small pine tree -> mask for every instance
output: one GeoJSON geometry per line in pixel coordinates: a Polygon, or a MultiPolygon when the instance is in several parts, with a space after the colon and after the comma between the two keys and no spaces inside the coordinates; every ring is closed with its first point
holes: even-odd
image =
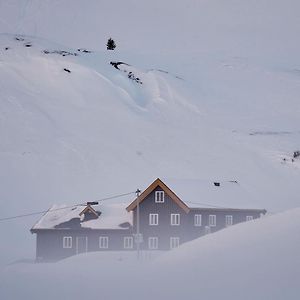
{"type": "Polygon", "coordinates": [[[107,42],[107,50],[114,50],[116,47],[115,41],[111,38],[109,38],[107,42]]]}

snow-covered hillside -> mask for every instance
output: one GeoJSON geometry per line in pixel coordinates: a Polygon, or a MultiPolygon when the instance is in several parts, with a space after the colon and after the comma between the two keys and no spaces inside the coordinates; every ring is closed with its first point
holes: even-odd
{"type": "MultiPolygon", "coordinates": [[[[80,1],[0,1],[0,178],[1,182],[0,197],[1,217],[42,210],[56,203],[73,204],[143,188],[157,177],[196,178],[214,180],[237,180],[261,206],[272,212],[299,206],[300,159],[292,162],[292,152],[300,149],[300,130],[299,125],[300,63],[298,54],[300,25],[298,21],[299,2],[295,1],[265,0],[258,3],[243,1],[162,1],[89,1],[88,5],[80,1]],[[115,38],[117,45],[116,51],[111,52],[104,50],[108,36],[115,38]],[[110,62],[123,62],[116,69],[110,62]]],[[[1,222],[0,234],[6,236],[6,242],[0,244],[0,263],[34,255],[34,240],[28,231],[38,217],[31,217],[13,222],[1,222]]],[[[121,202],[133,200],[128,196],[121,202]]]]}
{"type": "Polygon", "coordinates": [[[197,299],[201,298],[210,299],[253,299],[262,300],[269,299],[280,300],[284,299],[295,300],[299,298],[300,289],[299,285],[300,271],[300,208],[250,222],[239,224],[188,243],[170,252],[158,255],[143,255],[144,259],[137,264],[136,259],[136,253],[122,252],[93,253],[73,257],[55,264],[28,264],[24,263],[8,266],[0,274],[0,283],[1,295],[6,299],[20,299],[21,295],[25,295],[29,299],[81,299],[85,296],[109,299],[175,299],[197,299]]]}

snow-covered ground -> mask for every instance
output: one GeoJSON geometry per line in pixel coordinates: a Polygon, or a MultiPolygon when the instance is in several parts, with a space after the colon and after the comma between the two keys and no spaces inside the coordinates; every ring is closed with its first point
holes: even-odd
{"type": "Polygon", "coordinates": [[[73,257],[55,264],[35,264],[23,263],[7,266],[0,274],[0,284],[1,294],[4,299],[18,299],[25,294],[28,299],[81,299],[87,295],[91,297],[99,297],[107,299],[182,299],[186,298],[191,299],[255,299],[262,300],[269,299],[280,300],[284,299],[295,300],[299,298],[300,289],[299,285],[300,271],[300,208],[261,219],[233,226],[229,228],[185,244],[178,248],[167,253],[142,253],[142,259],[137,263],[135,252],[123,252],[93,253],[73,257]]]}
{"type": "MultiPolygon", "coordinates": [[[[299,207],[300,181],[300,159],[292,159],[293,152],[300,149],[300,101],[299,18],[300,2],[296,0],[226,1],[218,0],[108,1],[89,0],[88,4],[78,0],[49,1],[31,0],[0,1],[0,218],[47,209],[54,203],[75,204],[142,189],[158,177],[228,181],[237,180],[246,192],[252,194],[256,203],[271,213],[299,207]],[[106,40],[111,36],[116,40],[117,48],[111,52],[105,50],[106,40]],[[110,62],[122,62],[117,70],[110,62]]],[[[0,266],[15,260],[34,257],[35,241],[29,230],[40,216],[0,222],[0,266]]],[[[290,239],[284,245],[292,251],[299,246],[299,241],[290,239]]],[[[282,247],[282,236],[272,244],[276,249],[282,247]]],[[[211,236],[222,238],[234,228],[211,236]]],[[[129,196],[116,201],[131,203],[133,199],[129,196]]],[[[285,265],[281,272],[289,272],[290,264],[285,265]]],[[[251,271],[256,269],[253,264],[248,264],[251,271]]],[[[268,235],[265,231],[261,238],[267,239],[268,235]]]]}

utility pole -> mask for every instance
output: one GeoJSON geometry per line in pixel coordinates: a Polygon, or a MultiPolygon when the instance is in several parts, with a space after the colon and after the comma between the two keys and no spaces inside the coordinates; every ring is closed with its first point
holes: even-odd
{"type": "Polygon", "coordinates": [[[137,258],[139,261],[140,257],[140,245],[141,241],[140,230],[140,218],[139,203],[140,199],[139,198],[141,192],[138,188],[136,191],[137,200],[137,204],[136,225],[136,240],[137,258]]]}

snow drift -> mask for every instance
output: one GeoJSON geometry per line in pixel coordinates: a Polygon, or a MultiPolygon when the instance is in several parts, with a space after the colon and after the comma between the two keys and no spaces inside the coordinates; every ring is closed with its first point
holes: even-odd
{"type": "Polygon", "coordinates": [[[300,208],[257,220],[236,225],[185,244],[176,249],[166,253],[157,255],[144,254],[142,261],[136,262],[136,252],[121,252],[93,253],[73,257],[55,264],[17,264],[6,267],[0,275],[0,285],[2,296],[8,299],[19,299],[22,294],[31,299],[81,299],[87,294],[91,297],[99,297],[107,299],[130,298],[139,299],[182,299],[187,297],[191,299],[199,299],[199,295],[207,299],[254,299],[263,300],[271,298],[277,300],[285,299],[294,300],[299,298],[300,258],[300,208]],[[17,281],[18,289],[14,288],[17,281]]]}

